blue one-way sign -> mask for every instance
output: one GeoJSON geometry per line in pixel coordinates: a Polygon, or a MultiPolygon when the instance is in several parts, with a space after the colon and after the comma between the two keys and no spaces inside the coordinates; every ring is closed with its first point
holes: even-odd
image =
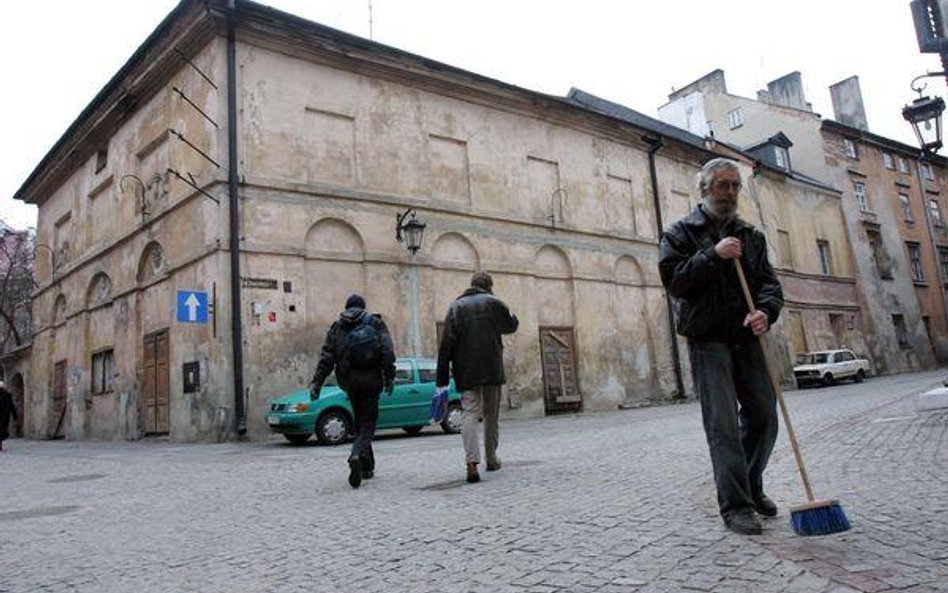
{"type": "Polygon", "coordinates": [[[203,324],[208,322],[208,297],[206,292],[179,290],[177,293],[177,321],[185,323],[199,323],[203,324]]]}

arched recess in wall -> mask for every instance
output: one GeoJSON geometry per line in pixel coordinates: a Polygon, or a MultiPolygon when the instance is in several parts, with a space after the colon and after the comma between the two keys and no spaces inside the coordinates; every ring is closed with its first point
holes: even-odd
{"type": "Polygon", "coordinates": [[[110,277],[104,272],[98,272],[92,278],[87,288],[85,302],[85,309],[92,309],[109,302],[111,297],[112,283],[110,277]]]}
{"type": "Polygon", "coordinates": [[[304,287],[306,298],[306,321],[321,332],[335,318],[343,307],[346,299],[352,293],[363,294],[371,303],[373,294],[366,294],[365,242],[361,233],[347,221],[336,218],[322,218],[312,225],[307,232],[304,241],[305,272],[304,287]]]}
{"type": "MultiPolygon", "coordinates": [[[[650,385],[654,383],[657,360],[649,306],[649,297],[642,267],[636,258],[630,255],[623,255],[618,258],[614,266],[615,289],[615,312],[616,326],[618,330],[617,343],[611,345],[619,355],[621,368],[632,372],[631,376],[626,377],[626,390],[634,390],[635,386],[645,384],[650,385]]],[[[626,395],[634,397],[630,392],[626,395]]]]}
{"type": "Polygon", "coordinates": [[[561,248],[551,245],[545,245],[536,252],[533,264],[535,279],[534,301],[537,312],[537,318],[539,326],[573,327],[575,319],[573,281],[573,267],[567,254],[561,248]]]}
{"type": "Polygon", "coordinates": [[[144,248],[138,264],[136,279],[139,285],[149,284],[148,283],[161,275],[167,269],[162,246],[158,241],[151,241],[144,248]]]}
{"type": "Polygon", "coordinates": [[[55,299],[52,312],[53,325],[57,326],[60,325],[66,321],[67,300],[64,294],[59,294],[55,299]]]}
{"type": "MultiPolygon", "coordinates": [[[[456,298],[469,286],[472,274],[480,268],[480,256],[475,246],[469,239],[458,233],[448,232],[438,237],[432,245],[430,259],[433,270],[431,279],[433,300],[431,304],[434,314],[436,331],[438,322],[442,321],[451,302],[456,298]]],[[[427,333],[423,329],[422,336],[427,333]]]]}

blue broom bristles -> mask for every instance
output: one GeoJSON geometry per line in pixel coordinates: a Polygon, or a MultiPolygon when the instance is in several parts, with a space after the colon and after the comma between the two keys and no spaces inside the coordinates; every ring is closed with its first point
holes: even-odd
{"type": "Polygon", "coordinates": [[[797,510],[791,509],[791,524],[795,534],[806,536],[824,535],[842,532],[850,529],[850,524],[841,506],[835,501],[831,501],[823,505],[797,510]]]}

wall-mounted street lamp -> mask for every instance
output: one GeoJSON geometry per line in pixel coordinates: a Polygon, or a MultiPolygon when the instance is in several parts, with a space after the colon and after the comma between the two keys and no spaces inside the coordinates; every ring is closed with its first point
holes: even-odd
{"type": "Polygon", "coordinates": [[[927,73],[916,78],[911,82],[912,89],[919,93],[919,98],[903,108],[903,118],[911,124],[921,147],[923,154],[935,153],[942,146],[942,115],[945,109],[945,103],[942,98],[921,96],[925,86],[915,86],[918,80],[925,77],[946,76],[946,72],[937,72],[935,73],[927,73]]]}
{"type": "Polygon", "coordinates": [[[416,260],[416,253],[421,247],[426,224],[417,220],[415,210],[410,208],[401,214],[396,214],[396,242],[405,243],[405,247],[411,253],[411,264],[409,269],[411,317],[410,328],[410,338],[412,355],[416,357],[421,356],[419,297],[419,291],[418,268],[416,260]],[[410,219],[406,220],[410,214],[410,219]]]}
{"type": "Polygon", "coordinates": [[[404,242],[406,247],[413,256],[421,247],[426,224],[421,222],[416,219],[416,212],[411,207],[402,214],[396,216],[396,240],[400,243],[404,242]],[[411,218],[407,221],[404,220],[410,214],[411,218]]]}

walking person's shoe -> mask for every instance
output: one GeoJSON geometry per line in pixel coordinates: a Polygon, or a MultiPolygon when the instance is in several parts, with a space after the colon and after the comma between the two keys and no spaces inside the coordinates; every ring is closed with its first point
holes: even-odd
{"type": "Polygon", "coordinates": [[[760,494],[753,497],[754,508],[758,514],[768,517],[775,517],[778,513],[778,507],[770,498],[763,494],[760,494]]]}
{"type": "Polygon", "coordinates": [[[469,483],[476,483],[480,481],[480,476],[477,469],[477,463],[467,463],[466,481],[469,483]]]}
{"type": "Polygon", "coordinates": [[[365,470],[365,468],[362,472],[362,479],[364,480],[368,480],[373,478],[374,476],[374,470],[365,470]]]}
{"type": "Polygon", "coordinates": [[[502,463],[500,459],[496,459],[493,461],[488,461],[486,464],[486,471],[490,472],[496,471],[502,468],[502,463]]]}
{"type": "Polygon", "coordinates": [[[724,518],[725,526],[732,531],[744,535],[760,535],[762,532],[762,527],[757,517],[750,508],[744,508],[729,512],[724,518]]]}
{"type": "Polygon", "coordinates": [[[352,488],[359,488],[362,482],[363,476],[361,459],[358,457],[350,457],[348,461],[350,471],[348,481],[352,488]]]}

